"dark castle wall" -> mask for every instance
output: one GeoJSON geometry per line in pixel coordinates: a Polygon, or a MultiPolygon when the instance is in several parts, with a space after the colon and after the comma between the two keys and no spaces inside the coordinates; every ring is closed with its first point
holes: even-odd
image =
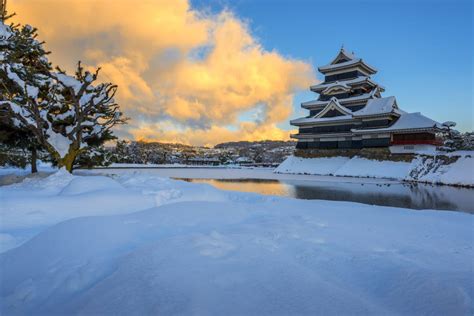
{"type": "Polygon", "coordinates": [[[297,149],[357,149],[366,148],[389,147],[391,142],[389,138],[375,138],[373,139],[354,140],[334,141],[324,141],[302,142],[298,142],[296,146],[297,149]]]}
{"type": "Polygon", "coordinates": [[[363,121],[362,124],[362,128],[373,128],[378,127],[376,128],[388,127],[392,121],[388,119],[380,119],[382,120],[377,120],[363,121]]]}
{"type": "Polygon", "coordinates": [[[328,83],[345,79],[350,79],[355,78],[361,76],[366,76],[366,75],[359,71],[350,71],[352,72],[347,72],[339,74],[325,76],[325,82],[323,83],[328,83]]]}
{"type": "Polygon", "coordinates": [[[340,124],[342,125],[326,126],[321,126],[305,128],[300,128],[299,131],[300,134],[311,134],[324,133],[345,132],[350,132],[351,129],[356,127],[356,125],[352,124],[340,124]]]}

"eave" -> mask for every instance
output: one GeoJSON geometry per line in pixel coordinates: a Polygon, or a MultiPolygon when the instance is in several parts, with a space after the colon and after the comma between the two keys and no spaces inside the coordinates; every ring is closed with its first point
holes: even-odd
{"type": "MultiPolygon", "coordinates": [[[[374,96],[373,95],[372,93],[367,93],[367,94],[345,99],[338,99],[339,104],[348,104],[362,102],[366,101],[374,96]]],[[[323,108],[332,100],[324,101],[312,100],[314,101],[309,101],[301,103],[301,107],[307,109],[316,109],[323,108]]]]}
{"type": "Polygon", "coordinates": [[[324,134],[316,133],[309,133],[301,134],[303,133],[294,134],[290,134],[290,138],[299,139],[313,139],[317,138],[344,137],[350,137],[354,136],[353,133],[347,132],[344,132],[340,133],[328,133],[324,134]]]}
{"type": "Polygon", "coordinates": [[[354,67],[359,67],[363,69],[368,73],[370,74],[374,74],[378,71],[375,67],[371,66],[363,61],[363,59],[356,59],[337,64],[332,64],[319,67],[318,66],[318,71],[322,73],[323,74],[328,75],[332,72],[335,72],[340,70],[347,69],[354,67]]]}
{"type": "Polygon", "coordinates": [[[394,134],[398,133],[415,132],[434,132],[441,131],[441,129],[434,127],[422,127],[420,128],[414,128],[398,129],[390,130],[389,128],[375,129],[360,130],[354,129],[350,130],[355,134],[368,134],[385,133],[394,134]]]}
{"type": "Polygon", "coordinates": [[[346,123],[351,121],[356,122],[360,122],[352,117],[350,117],[344,116],[344,119],[336,119],[324,121],[313,121],[309,120],[304,122],[294,122],[297,120],[291,120],[290,123],[291,125],[300,127],[301,126],[322,126],[339,125],[344,122],[346,123]]]}
{"type": "Polygon", "coordinates": [[[339,80],[331,82],[326,82],[315,85],[310,86],[310,90],[314,92],[319,93],[327,88],[332,86],[336,84],[337,83],[344,84],[349,86],[354,87],[360,86],[366,84],[373,87],[379,87],[380,91],[382,92],[384,91],[384,87],[379,84],[371,79],[370,77],[362,76],[364,77],[359,77],[352,79],[343,80],[339,80]]]}

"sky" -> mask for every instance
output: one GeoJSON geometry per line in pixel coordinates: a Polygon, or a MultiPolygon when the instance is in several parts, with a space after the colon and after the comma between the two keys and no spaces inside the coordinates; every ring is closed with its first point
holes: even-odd
{"type": "Polygon", "coordinates": [[[317,66],[326,64],[336,56],[342,45],[379,70],[373,78],[387,89],[383,96],[396,96],[399,106],[407,112],[420,112],[438,121],[455,121],[460,131],[473,130],[473,5],[471,0],[415,0],[411,1],[371,0],[338,1],[300,0],[158,0],[154,1],[110,0],[9,0],[9,11],[16,11],[15,21],[30,24],[38,28],[40,37],[52,53],[49,57],[53,63],[71,71],[78,59],[90,67],[102,66],[101,79],[119,84],[117,101],[131,121],[116,132],[119,137],[140,140],[186,143],[196,145],[213,145],[221,142],[241,140],[287,139],[294,128],[289,125],[289,120],[307,114],[299,104],[318,97],[307,88],[323,79],[317,72],[317,66]]]}

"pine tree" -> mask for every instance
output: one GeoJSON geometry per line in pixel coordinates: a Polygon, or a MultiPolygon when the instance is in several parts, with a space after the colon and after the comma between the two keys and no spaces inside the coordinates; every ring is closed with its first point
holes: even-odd
{"type": "Polygon", "coordinates": [[[86,151],[79,154],[76,159],[75,164],[76,165],[82,168],[91,168],[97,166],[107,166],[114,162],[114,155],[112,151],[107,149],[103,146],[97,147],[91,147],[86,151]]]}
{"type": "Polygon", "coordinates": [[[4,21],[10,17],[6,14],[5,2],[2,2],[2,7],[0,7],[2,22],[0,25],[0,60],[3,64],[0,68],[0,132],[4,135],[0,141],[8,146],[31,150],[30,159],[32,173],[37,171],[36,164],[37,150],[42,149],[33,135],[27,128],[16,123],[11,115],[9,115],[7,100],[14,98],[24,93],[27,88],[29,93],[35,93],[37,90],[38,80],[44,79],[52,68],[46,57],[48,53],[43,48],[42,44],[36,40],[37,30],[28,25],[21,27],[14,25],[5,25],[4,21]]]}
{"type": "Polygon", "coordinates": [[[461,149],[463,146],[463,140],[462,136],[460,132],[454,129],[456,125],[456,123],[451,121],[447,121],[442,124],[445,128],[443,146],[441,149],[450,152],[461,149]]]}
{"type": "Polygon", "coordinates": [[[84,70],[79,61],[74,78],[58,68],[57,72],[53,72],[51,65],[46,57],[47,53],[43,48],[43,43],[36,40],[37,30],[27,25],[22,27],[14,26],[7,26],[1,22],[0,29],[0,58],[2,62],[0,69],[1,90],[0,103],[2,113],[7,113],[8,121],[16,128],[29,131],[37,143],[48,152],[59,167],[64,167],[71,173],[77,157],[81,154],[95,150],[106,141],[114,138],[111,128],[126,121],[114,99],[117,86],[110,83],[103,83],[93,86],[97,79],[100,68],[93,73],[84,70]]]}
{"type": "Polygon", "coordinates": [[[115,147],[113,149],[112,157],[112,161],[116,163],[130,163],[134,161],[131,161],[129,153],[130,151],[128,145],[129,147],[129,143],[125,140],[118,140],[116,143],[115,147]]]}

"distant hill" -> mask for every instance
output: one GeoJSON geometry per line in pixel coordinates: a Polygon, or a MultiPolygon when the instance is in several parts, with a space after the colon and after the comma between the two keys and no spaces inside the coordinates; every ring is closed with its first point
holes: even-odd
{"type": "Polygon", "coordinates": [[[170,163],[193,164],[199,163],[200,164],[240,164],[244,163],[249,164],[276,164],[280,163],[287,157],[292,154],[295,148],[296,142],[292,141],[278,141],[267,140],[253,142],[245,141],[229,142],[218,144],[212,148],[192,146],[180,144],[153,142],[131,141],[118,141],[115,147],[107,148],[112,156],[111,161],[118,163],[132,163],[145,164],[150,163],[157,164],[170,163]]]}
{"type": "Polygon", "coordinates": [[[266,140],[262,141],[243,141],[227,142],[218,144],[213,147],[217,149],[236,148],[241,148],[258,147],[273,148],[282,147],[295,146],[297,142],[293,141],[289,141],[269,140],[266,140]]]}

